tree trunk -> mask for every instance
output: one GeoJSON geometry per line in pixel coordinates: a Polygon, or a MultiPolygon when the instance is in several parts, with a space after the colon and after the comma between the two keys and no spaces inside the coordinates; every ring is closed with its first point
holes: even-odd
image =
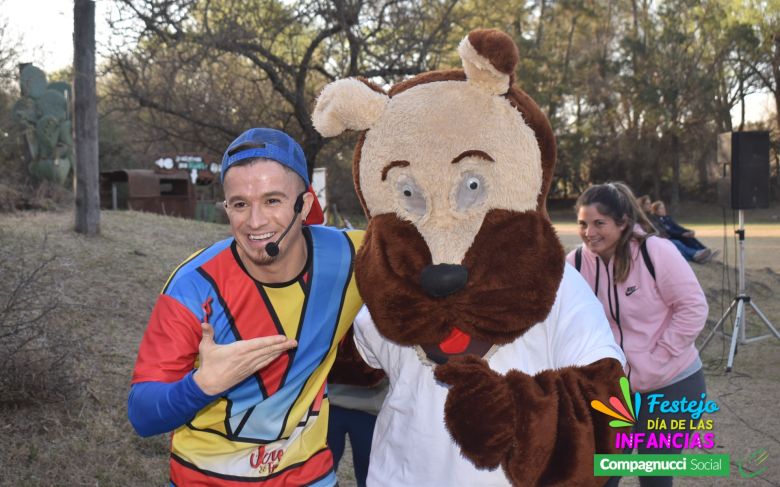
{"type": "MultiPolygon", "coordinates": [[[[712,144],[705,146],[700,155],[697,162],[698,178],[698,192],[700,197],[706,196],[709,188],[708,167],[708,162],[716,158],[717,155],[712,144]]],[[[712,140],[717,136],[717,134],[713,134],[712,140]]]]}
{"type": "MultiPolygon", "coordinates": [[[[652,176],[653,184],[652,194],[654,198],[661,198],[661,183],[659,173],[658,171],[655,171],[652,176]]],[[[660,166],[658,161],[656,167],[660,166]]]]}
{"type": "MultiPolygon", "coordinates": [[[[560,86],[568,86],[569,72],[569,67],[571,60],[571,54],[573,43],[573,38],[576,28],[578,19],[578,15],[575,14],[572,18],[567,39],[567,43],[562,70],[562,78],[560,82],[560,86]]],[[[552,97],[551,95],[550,108],[547,114],[549,121],[554,124],[557,116],[557,111],[559,103],[559,99],[560,95],[555,91],[552,97]]]]}
{"type": "Polygon", "coordinates": [[[679,208],[680,199],[679,194],[680,172],[680,156],[679,137],[675,130],[671,136],[671,145],[672,159],[673,177],[670,196],[670,206],[672,213],[676,213],[679,208]]]}
{"type": "Polygon", "coordinates": [[[301,141],[300,144],[306,158],[307,164],[307,170],[310,181],[313,179],[313,171],[316,166],[317,160],[317,156],[326,143],[328,139],[322,138],[313,128],[309,131],[305,132],[301,141]]]}
{"type": "Polygon", "coordinates": [[[99,171],[95,68],[95,3],[91,0],[75,0],[74,5],[74,113],[75,117],[74,136],[76,159],[76,215],[75,230],[86,235],[97,235],[100,231],[99,171]]]}
{"type": "Polygon", "coordinates": [[[774,51],[772,59],[772,69],[774,81],[774,90],[772,90],[774,95],[776,108],[775,116],[776,116],[777,127],[780,131],[780,95],[780,70],[780,33],[776,33],[773,37],[774,45],[774,51]]]}
{"type": "Polygon", "coordinates": [[[544,23],[546,19],[546,0],[540,0],[540,10],[536,34],[535,45],[536,48],[539,49],[542,42],[544,23]]]}
{"type": "Polygon", "coordinates": [[[652,171],[652,180],[653,186],[652,193],[653,197],[659,199],[662,197],[661,190],[661,175],[663,172],[663,165],[665,152],[662,144],[663,139],[659,140],[655,138],[650,138],[652,135],[646,132],[644,134],[646,141],[643,145],[646,147],[647,153],[645,157],[647,157],[654,162],[654,171],[652,171]]]}
{"type": "MultiPolygon", "coordinates": [[[[774,89],[772,92],[774,96],[776,109],[775,112],[777,127],[780,131],[780,95],[780,69],[780,33],[773,34],[774,50],[772,58],[772,70],[774,81],[774,89]]],[[[775,194],[780,194],[780,162],[776,158],[778,170],[775,182],[776,186],[775,190],[775,194]]]]}
{"type": "Polygon", "coordinates": [[[739,96],[741,113],[740,118],[740,123],[738,131],[743,131],[745,124],[745,101],[744,82],[743,77],[740,72],[739,85],[739,96]]]}

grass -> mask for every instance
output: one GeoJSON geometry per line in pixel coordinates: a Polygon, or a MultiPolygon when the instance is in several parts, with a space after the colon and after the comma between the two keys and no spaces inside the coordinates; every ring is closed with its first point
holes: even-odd
{"type": "Polygon", "coordinates": [[[73,215],[69,213],[19,213],[0,216],[3,238],[33,245],[47,235],[49,251],[57,255],[52,271],[60,283],[59,298],[61,304],[56,313],[57,326],[68,329],[80,345],[71,373],[84,380],[84,385],[66,401],[53,404],[37,403],[22,407],[7,406],[2,410],[4,446],[0,452],[0,485],[127,485],[163,485],[167,477],[167,438],[139,439],[126,420],[126,401],[131,372],[139,342],[157,295],[170,271],[190,253],[228,235],[227,226],[132,212],[102,212],[100,237],[88,238],[72,232],[73,215]]]}
{"type": "MultiPolygon", "coordinates": [[[[166,484],[168,441],[165,435],[143,440],[134,433],[126,418],[126,401],[135,354],[155,299],[170,271],[191,253],[228,235],[228,226],[141,213],[104,211],[101,216],[101,237],[89,238],[73,233],[73,213],[52,212],[0,214],[0,236],[8,241],[28,243],[31,249],[47,235],[49,251],[57,255],[51,269],[59,285],[53,290],[61,304],[56,313],[56,324],[78,341],[69,373],[84,384],[73,394],[62,401],[25,404],[3,403],[0,407],[3,446],[0,450],[0,485],[16,486],[81,485],[161,486],[166,484]]],[[[710,389],[737,411],[749,410],[744,424],[736,412],[718,437],[721,447],[735,453],[753,446],[780,446],[770,438],[780,438],[780,420],[773,412],[780,397],[780,341],[768,340],[740,347],[734,374],[725,377],[721,371],[727,351],[724,340],[718,337],[705,351],[710,389]]],[[[754,257],[759,263],[747,272],[751,292],[769,319],[780,326],[780,304],[775,297],[780,281],[780,267],[760,266],[760,261],[778,253],[780,239],[766,237],[775,246],[754,257]]],[[[710,326],[718,319],[734,295],[733,269],[715,263],[694,267],[710,302],[710,326]]],[[[561,235],[566,247],[576,245],[576,235],[561,235]]],[[[749,336],[763,330],[751,317],[749,336]]],[[[774,464],[768,473],[778,479],[780,465],[774,464]]]]}

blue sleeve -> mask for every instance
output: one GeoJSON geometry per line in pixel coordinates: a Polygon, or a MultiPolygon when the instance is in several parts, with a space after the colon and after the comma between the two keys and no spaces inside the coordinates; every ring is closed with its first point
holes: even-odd
{"type": "Polygon", "coordinates": [[[142,382],[134,384],[131,389],[128,400],[128,417],[139,436],[146,437],[171,431],[177,428],[193,418],[196,413],[219,397],[219,395],[211,396],[204,393],[195,382],[193,378],[194,371],[178,381],[169,383],[161,382],[142,382]]]}
{"type": "Polygon", "coordinates": [[[686,230],[682,227],[675,221],[670,216],[662,217],[664,225],[667,232],[671,238],[680,238],[686,230]]]}
{"type": "Polygon", "coordinates": [[[682,233],[690,232],[691,230],[685,227],[684,227],[674,220],[672,218],[672,221],[677,229],[682,233]]]}

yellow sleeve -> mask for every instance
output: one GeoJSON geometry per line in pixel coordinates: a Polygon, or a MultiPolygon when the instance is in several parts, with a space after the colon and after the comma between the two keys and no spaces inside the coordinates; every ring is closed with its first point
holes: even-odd
{"type": "Polygon", "coordinates": [[[346,232],[354,247],[356,252],[358,251],[363,242],[365,235],[365,230],[350,230],[346,232]]]}

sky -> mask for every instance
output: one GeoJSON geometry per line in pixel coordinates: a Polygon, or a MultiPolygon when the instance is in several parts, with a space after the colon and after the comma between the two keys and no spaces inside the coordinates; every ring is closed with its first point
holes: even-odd
{"type": "MultiPolygon", "coordinates": [[[[8,19],[11,38],[22,37],[22,62],[32,62],[48,73],[70,66],[72,62],[73,4],[72,0],[0,0],[0,18],[8,19]]],[[[101,46],[105,46],[110,41],[111,33],[106,19],[113,7],[113,0],[97,0],[95,17],[96,25],[97,63],[101,62],[101,46]]],[[[746,98],[746,118],[748,122],[765,119],[772,112],[773,100],[769,93],[757,93],[746,98]]],[[[732,112],[732,118],[735,125],[739,125],[740,107],[736,106],[732,112]]]]}
{"type": "MultiPolygon", "coordinates": [[[[72,64],[73,50],[73,0],[0,0],[0,18],[8,20],[9,38],[21,38],[22,42],[21,50],[22,56],[21,62],[33,62],[47,73],[67,67],[72,64]]],[[[96,41],[98,45],[106,43],[110,36],[110,32],[106,19],[108,12],[112,7],[113,2],[109,0],[98,1],[96,3],[96,41]]],[[[96,61],[100,63],[100,56],[96,61]]]]}

